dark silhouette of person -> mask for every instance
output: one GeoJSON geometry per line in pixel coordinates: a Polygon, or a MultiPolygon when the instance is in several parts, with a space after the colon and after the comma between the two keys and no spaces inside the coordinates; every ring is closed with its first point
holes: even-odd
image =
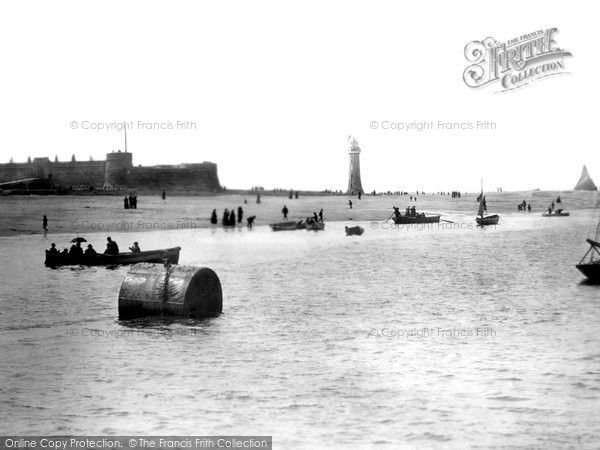
{"type": "Polygon", "coordinates": [[[316,212],[313,212],[313,218],[314,222],[319,222],[319,219],[316,212]]]}
{"type": "Polygon", "coordinates": [[[235,226],[236,222],[236,218],[234,210],[233,209],[230,211],[229,220],[229,226],[235,226]]]}
{"type": "Polygon", "coordinates": [[[78,259],[83,256],[83,249],[81,248],[81,244],[79,241],[72,245],[69,251],[69,255],[73,258],[78,259]]]}
{"type": "Polygon", "coordinates": [[[261,203],[261,198],[260,194],[257,194],[256,203],[259,204],[261,203]]]}
{"type": "Polygon", "coordinates": [[[531,213],[532,208],[531,204],[529,203],[527,207],[529,213],[530,211],[531,213]]]}
{"type": "Polygon", "coordinates": [[[320,209],[319,216],[319,222],[323,222],[323,209],[320,209]]]}
{"type": "Polygon", "coordinates": [[[561,203],[561,199],[560,195],[559,195],[556,200],[556,203],[561,203]]]}
{"type": "Polygon", "coordinates": [[[552,211],[555,207],[555,205],[554,201],[552,201],[551,205],[552,211]]]}
{"type": "Polygon", "coordinates": [[[133,195],[131,194],[130,193],[128,197],[130,209],[134,209],[134,204],[133,195]]]}
{"type": "Polygon", "coordinates": [[[238,208],[238,212],[237,219],[238,223],[241,223],[243,218],[243,210],[241,206],[239,207],[238,208]]]}
{"type": "Polygon", "coordinates": [[[361,192],[358,192],[358,200],[361,200],[362,194],[361,192]]]}
{"type": "Polygon", "coordinates": [[[399,207],[395,207],[395,205],[393,208],[394,212],[394,216],[397,217],[399,217],[401,214],[399,210],[399,207]]]}
{"type": "Polygon", "coordinates": [[[93,247],[92,244],[88,244],[86,249],[84,253],[84,257],[86,258],[90,258],[94,257],[97,253],[93,247]]]}
{"type": "Polygon", "coordinates": [[[412,206],[411,210],[411,214],[412,216],[416,216],[416,207],[414,206],[412,206]]]}
{"type": "Polygon", "coordinates": [[[353,206],[351,205],[353,205],[351,200],[348,201],[349,207],[351,210],[353,206]]]}
{"type": "Polygon", "coordinates": [[[229,220],[229,213],[228,209],[225,209],[223,214],[222,221],[222,226],[228,226],[229,220]]]}
{"type": "Polygon", "coordinates": [[[211,215],[210,221],[212,225],[217,224],[218,221],[216,209],[214,209],[211,215]]]}
{"type": "Polygon", "coordinates": [[[288,217],[288,213],[289,211],[286,205],[285,204],[282,210],[283,217],[287,222],[288,217]]]}
{"type": "Polygon", "coordinates": [[[123,204],[124,202],[124,209],[129,209],[129,204],[128,197],[124,197],[123,204]]]}
{"type": "Polygon", "coordinates": [[[251,216],[247,218],[247,227],[252,229],[254,221],[256,217],[257,216],[251,216]]]}
{"type": "Polygon", "coordinates": [[[110,238],[112,237],[107,237],[107,244],[106,249],[103,254],[112,255],[116,255],[119,253],[119,249],[117,243],[110,238]]]}
{"type": "Polygon", "coordinates": [[[44,231],[48,232],[47,227],[48,223],[47,216],[45,215],[43,215],[43,227],[44,231]]]}
{"type": "Polygon", "coordinates": [[[56,244],[52,242],[51,247],[47,252],[50,254],[57,254],[59,253],[57,249],[56,248],[56,244]]]}
{"type": "Polygon", "coordinates": [[[162,191],[162,200],[165,200],[166,198],[166,192],[164,191],[162,191]]]}
{"type": "Polygon", "coordinates": [[[130,197],[130,205],[132,209],[137,209],[137,196],[134,194],[133,193],[130,197]]]}
{"type": "Polygon", "coordinates": [[[129,247],[129,250],[133,253],[140,253],[141,251],[141,250],[137,241],[136,240],[133,244],[133,246],[129,247]]]}

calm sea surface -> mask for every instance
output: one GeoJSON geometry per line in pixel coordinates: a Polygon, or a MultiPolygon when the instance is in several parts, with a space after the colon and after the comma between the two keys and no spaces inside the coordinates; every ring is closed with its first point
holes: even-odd
{"type": "MultiPolygon", "coordinates": [[[[474,203],[455,209],[447,198],[435,206],[456,223],[424,228],[395,229],[381,223],[357,222],[367,229],[363,237],[345,237],[344,226],[354,222],[328,222],[326,232],[272,232],[262,225],[253,230],[191,229],[130,234],[110,233],[123,249],[138,239],[143,249],[182,246],[180,264],[212,267],[220,277],[224,293],[224,314],[207,321],[117,320],[117,297],[128,267],[50,269],[43,266],[43,251],[54,240],[61,248],[72,236],[42,235],[0,238],[2,277],[0,319],[0,421],[3,434],[243,434],[273,435],[274,448],[295,448],[401,446],[596,447],[600,437],[600,286],[587,285],[574,266],[586,250],[585,240],[594,221],[592,196],[570,200],[571,217],[550,219],[505,208],[499,227],[482,230],[474,227],[474,203]]],[[[100,249],[106,234],[84,234],[100,249]]],[[[379,199],[387,207],[400,201],[379,199]]]]}

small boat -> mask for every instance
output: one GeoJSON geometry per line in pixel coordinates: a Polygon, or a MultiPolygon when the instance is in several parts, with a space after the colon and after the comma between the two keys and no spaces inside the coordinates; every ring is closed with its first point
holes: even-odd
{"type": "Polygon", "coordinates": [[[91,257],[82,256],[81,258],[75,258],[68,254],[53,254],[46,252],[46,256],[45,265],[53,267],[57,266],[74,265],[99,266],[134,264],[144,262],[159,263],[178,264],[181,247],[174,247],[172,248],[135,252],[119,253],[115,255],[110,255],[98,253],[91,257]]]}
{"type": "Polygon", "coordinates": [[[323,222],[312,221],[311,223],[307,223],[306,226],[306,230],[309,231],[323,231],[325,228],[325,223],[323,222]]]}
{"type": "Polygon", "coordinates": [[[394,223],[398,225],[403,224],[412,224],[435,223],[439,223],[440,219],[440,215],[427,215],[424,213],[419,213],[412,215],[400,214],[393,217],[394,223]]]}
{"type": "Polygon", "coordinates": [[[359,226],[347,227],[346,225],[345,230],[346,236],[359,236],[363,234],[365,229],[359,226]]]}
{"type": "Polygon", "coordinates": [[[553,212],[547,212],[542,214],[543,217],[565,217],[570,216],[570,213],[566,212],[562,212],[564,211],[561,209],[559,209],[553,212]]]}
{"type": "Polygon", "coordinates": [[[590,247],[578,265],[575,267],[591,281],[595,283],[600,282],[600,242],[593,240],[588,238],[587,241],[590,245],[590,247]],[[586,260],[588,257],[589,254],[589,259],[586,260]]]}
{"type": "Polygon", "coordinates": [[[478,226],[484,226],[497,225],[500,217],[498,215],[494,215],[484,216],[484,212],[487,208],[485,204],[485,198],[483,194],[483,179],[481,182],[481,193],[479,197],[479,206],[478,215],[476,219],[478,226]]]}
{"type": "MultiPolygon", "coordinates": [[[[599,216],[594,239],[589,238],[585,240],[590,244],[590,247],[581,260],[576,266],[577,269],[588,278],[588,280],[594,283],[600,283],[600,218],[599,216]]],[[[600,207],[600,200],[595,207],[597,211],[600,207]]]]}
{"type": "Polygon", "coordinates": [[[269,225],[273,231],[289,231],[302,229],[306,229],[306,224],[302,221],[292,221],[276,223],[269,225]]]}

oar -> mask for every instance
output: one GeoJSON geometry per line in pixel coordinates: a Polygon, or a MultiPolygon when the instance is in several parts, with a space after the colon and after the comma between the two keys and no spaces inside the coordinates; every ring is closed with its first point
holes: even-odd
{"type": "Polygon", "coordinates": [[[454,224],[455,222],[443,219],[440,219],[440,221],[454,224]]]}
{"type": "Polygon", "coordinates": [[[385,222],[389,221],[395,213],[394,211],[388,218],[388,219],[385,220],[385,222]]]}

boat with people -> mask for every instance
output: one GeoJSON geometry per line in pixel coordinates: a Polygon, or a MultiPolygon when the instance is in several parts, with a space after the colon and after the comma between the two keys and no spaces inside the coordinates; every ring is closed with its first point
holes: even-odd
{"type": "Polygon", "coordinates": [[[486,226],[497,225],[500,217],[498,215],[494,215],[484,216],[484,214],[487,210],[487,203],[484,196],[483,191],[483,179],[481,182],[481,191],[480,195],[478,199],[479,203],[479,207],[476,219],[478,226],[486,226]]]}
{"type": "Polygon", "coordinates": [[[306,227],[305,227],[307,231],[324,231],[325,227],[325,223],[323,222],[316,221],[313,221],[306,223],[306,227]]]}
{"type": "MultiPolygon", "coordinates": [[[[586,241],[590,246],[590,247],[576,267],[580,272],[588,278],[588,280],[594,283],[600,283],[600,217],[599,215],[594,238],[587,238],[586,241]]],[[[596,211],[600,211],[600,201],[598,201],[596,207],[596,211]]]]}
{"type": "Polygon", "coordinates": [[[53,267],[60,266],[76,265],[93,266],[126,265],[146,262],[153,263],[178,264],[181,247],[177,247],[135,252],[127,252],[110,255],[111,254],[98,253],[91,255],[83,255],[77,256],[67,253],[52,253],[46,250],[46,254],[45,265],[53,267]]]}
{"type": "Polygon", "coordinates": [[[301,220],[299,221],[292,221],[276,223],[269,225],[273,231],[290,231],[302,229],[306,229],[306,224],[301,220]]]}
{"type": "Polygon", "coordinates": [[[439,223],[440,219],[440,215],[430,215],[423,213],[417,213],[415,206],[411,207],[412,208],[407,207],[404,214],[401,213],[397,207],[393,207],[394,211],[393,216],[394,223],[397,225],[412,224],[439,223]]]}
{"type": "Polygon", "coordinates": [[[556,210],[551,212],[549,211],[542,214],[543,217],[565,217],[570,216],[570,213],[566,212],[562,212],[564,211],[562,209],[558,209],[556,210]]]}

